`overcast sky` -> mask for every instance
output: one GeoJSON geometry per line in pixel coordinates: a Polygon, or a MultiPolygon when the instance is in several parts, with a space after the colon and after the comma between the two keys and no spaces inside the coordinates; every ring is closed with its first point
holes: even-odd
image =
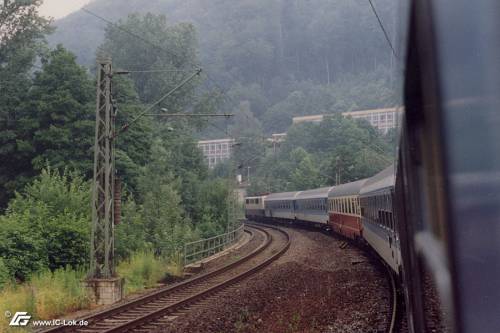
{"type": "Polygon", "coordinates": [[[77,10],[78,10],[86,4],[92,0],[44,0],[44,4],[41,6],[40,11],[42,15],[47,16],[53,17],[57,19],[67,15],[77,10]]]}

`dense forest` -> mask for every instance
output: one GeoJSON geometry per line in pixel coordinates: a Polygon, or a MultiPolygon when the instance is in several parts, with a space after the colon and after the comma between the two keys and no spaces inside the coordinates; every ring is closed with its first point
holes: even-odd
{"type": "MultiPolygon", "coordinates": [[[[90,12],[80,11],[56,22],[57,29],[50,39],[51,43],[62,43],[75,52],[80,63],[92,67],[97,46],[112,33],[119,43],[105,47],[121,67],[133,69],[160,65],[140,56],[151,52],[151,46],[139,40],[131,40],[124,29],[155,40],[155,32],[130,22],[138,18],[129,14],[139,12],[152,12],[165,14],[166,20],[162,25],[173,26],[177,23],[190,31],[183,40],[195,38],[199,44],[199,65],[206,71],[202,88],[205,93],[203,103],[219,98],[216,108],[220,112],[237,114],[232,120],[213,121],[194,135],[202,139],[232,136],[241,144],[236,151],[236,164],[242,168],[251,167],[259,182],[266,182],[260,176],[265,172],[263,162],[266,149],[265,138],[274,133],[286,132],[291,127],[292,117],[311,114],[333,114],[347,111],[391,106],[395,105],[393,57],[367,1],[339,1],[323,0],[307,1],[287,0],[258,1],[254,0],[238,1],[221,0],[208,2],[200,0],[176,1],[130,1],[125,5],[117,0],[98,0],[90,3],[87,7],[90,12]],[[122,57],[131,53],[123,50],[135,49],[132,63],[122,57]],[[118,23],[120,28],[110,28],[102,18],[118,23]]],[[[391,37],[395,24],[395,2],[390,0],[376,0],[374,4],[391,37]]],[[[332,165],[321,167],[328,177],[323,177],[325,185],[335,177],[332,165]]],[[[383,146],[383,154],[390,153],[391,148],[383,146]]],[[[171,75],[173,81],[180,79],[175,75],[171,75]]]]}
{"type": "MultiPolygon", "coordinates": [[[[316,0],[312,1],[290,0],[220,0],[207,2],[202,0],[139,1],[99,0],[90,3],[87,7],[92,13],[114,22],[125,19],[130,13],[164,13],[170,25],[180,22],[192,24],[196,32],[199,48],[199,61],[208,77],[204,85],[224,90],[226,102],[219,107],[224,111],[239,111],[241,102],[248,102],[250,111],[262,124],[266,134],[285,131],[291,120],[291,116],[298,115],[341,112],[351,110],[389,106],[395,103],[391,79],[393,60],[387,44],[367,1],[316,0]]],[[[56,30],[49,40],[54,44],[61,43],[76,54],[80,63],[89,66],[94,66],[96,48],[101,44],[105,37],[106,22],[84,11],[79,11],[55,23],[56,30]]],[[[391,0],[378,0],[374,3],[390,34],[395,24],[395,2],[391,0]]],[[[136,43],[139,52],[150,52],[151,46],[145,43],[136,43]]],[[[218,137],[224,134],[213,129],[203,132],[203,136],[218,137]]],[[[141,27],[134,31],[140,35],[152,36],[141,27]]],[[[126,47],[123,43],[115,47],[126,47]]]]}

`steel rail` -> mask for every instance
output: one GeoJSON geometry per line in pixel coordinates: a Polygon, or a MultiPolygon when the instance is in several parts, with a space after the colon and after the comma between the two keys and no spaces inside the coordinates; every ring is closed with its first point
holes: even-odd
{"type": "MultiPolygon", "coordinates": [[[[156,319],[194,302],[202,299],[211,294],[229,286],[252,274],[270,263],[286,251],[290,245],[290,239],[288,234],[282,230],[274,227],[266,226],[266,228],[275,229],[279,231],[286,236],[286,245],[279,251],[265,261],[246,271],[213,286],[202,290],[164,307],[159,307],[144,315],[138,314],[136,318],[131,318],[130,321],[109,326],[101,322],[107,319],[112,320],[114,316],[118,316],[134,309],[139,312],[145,309],[140,309],[141,306],[158,301],[178,292],[186,291],[190,288],[198,286],[203,286],[203,282],[229,271],[234,268],[248,261],[269,247],[273,240],[272,235],[260,226],[252,225],[248,226],[252,228],[264,233],[266,239],[260,246],[244,257],[221,268],[186,280],[123,304],[107,309],[95,314],[80,318],[77,320],[86,320],[91,324],[105,326],[107,327],[92,327],[90,326],[77,328],[75,327],[57,327],[42,331],[43,332],[89,331],[96,332],[123,332],[145,324],[150,324],[156,319]]],[[[254,232],[250,229],[244,231],[250,233],[254,238],[254,232]]]]}
{"type": "Polygon", "coordinates": [[[397,306],[398,302],[397,291],[394,275],[391,269],[386,264],[386,268],[389,275],[390,276],[393,300],[391,301],[393,302],[391,318],[390,324],[388,329],[388,333],[392,333],[394,332],[397,315],[397,306]]]}
{"type": "MultiPolygon", "coordinates": [[[[278,251],[264,261],[257,265],[232,278],[226,280],[216,285],[197,293],[187,297],[167,307],[161,308],[153,312],[144,315],[130,322],[121,324],[107,330],[99,331],[101,333],[107,333],[126,332],[147,324],[151,325],[156,320],[163,317],[168,314],[184,308],[213,294],[232,285],[257,272],[271,263],[287,251],[290,245],[290,236],[284,231],[275,227],[263,226],[281,232],[286,238],[286,244],[278,251]]],[[[252,227],[264,232],[269,236],[268,241],[265,246],[266,248],[271,244],[273,237],[264,229],[252,223],[252,227]]]]}

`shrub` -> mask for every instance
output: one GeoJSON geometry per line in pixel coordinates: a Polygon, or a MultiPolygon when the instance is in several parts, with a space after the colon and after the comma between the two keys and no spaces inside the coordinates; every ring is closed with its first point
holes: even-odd
{"type": "Polygon", "coordinates": [[[0,258],[0,290],[8,283],[11,278],[10,272],[6,265],[5,264],[2,258],[0,258]]]}
{"type": "Polygon", "coordinates": [[[53,171],[49,168],[27,186],[22,194],[17,193],[15,198],[10,203],[6,215],[0,218],[0,254],[12,275],[24,282],[30,274],[37,272],[47,267],[52,270],[69,265],[75,268],[87,262],[88,254],[88,248],[90,229],[90,189],[87,183],[78,175],[74,173],[53,171]]]}

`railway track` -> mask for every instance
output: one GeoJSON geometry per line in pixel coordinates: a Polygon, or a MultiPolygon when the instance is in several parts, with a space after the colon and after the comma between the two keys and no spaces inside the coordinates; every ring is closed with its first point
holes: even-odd
{"type": "Polygon", "coordinates": [[[396,321],[399,314],[398,311],[398,305],[399,301],[397,291],[397,287],[394,276],[391,269],[386,266],[389,277],[391,283],[392,303],[392,307],[391,309],[389,318],[390,318],[388,327],[387,332],[390,333],[394,333],[396,330],[396,321]]]}
{"type": "Polygon", "coordinates": [[[58,327],[40,332],[80,332],[84,333],[139,332],[157,331],[159,327],[166,326],[182,314],[187,312],[198,304],[257,272],[275,260],[288,250],[290,243],[289,235],[283,230],[275,227],[251,224],[247,224],[247,231],[252,232],[259,232],[264,234],[265,241],[249,254],[236,261],[221,268],[192,278],[131,301],[83,318],[79,318],[87,321],[90,325],[83,327],[58,327]]]}

